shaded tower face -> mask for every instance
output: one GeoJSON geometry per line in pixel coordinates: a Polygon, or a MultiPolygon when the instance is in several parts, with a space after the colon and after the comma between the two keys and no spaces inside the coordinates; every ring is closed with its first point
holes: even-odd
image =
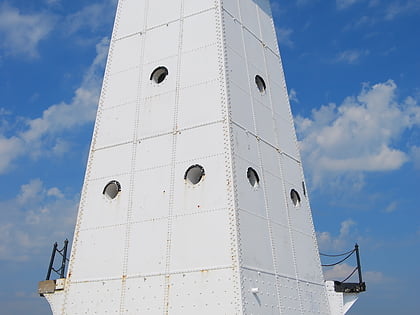
{"type": "Polygon", "coordinates": [[[118,6],[79,211],[68,274],[63,290],[46,295],[55,314],[329,314],[329,310],[310,210],[271,12],[269,0],[120,0],[118,6]]]}

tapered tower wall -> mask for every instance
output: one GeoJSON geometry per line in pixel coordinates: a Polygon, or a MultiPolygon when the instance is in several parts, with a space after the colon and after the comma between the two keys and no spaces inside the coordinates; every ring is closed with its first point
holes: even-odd
{"type": "Polygon", "coordinates": [[[55,314],[105,314],[109,313],[142,314],[329,314],[315,236],[303,176],[272,17],[269,0],[120,0],[118,6],[77,221],[68,274],[64,291],[47,296],[55,314]],[[198,165],[202,167],[203,177],[195,185],[186,176],[187,169],[198,165]],[[106,186],[118,181],[119,190],[114,199],[107,197],[106,186]],[[152,75],[163,66],[166,71],[162,81],[152,75]],[[291,198],[292,189],[299,196],[291,198]]]}

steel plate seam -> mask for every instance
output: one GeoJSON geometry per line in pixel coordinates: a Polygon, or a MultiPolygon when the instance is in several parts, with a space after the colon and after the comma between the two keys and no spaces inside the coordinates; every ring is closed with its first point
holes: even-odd
{"type": "Polygon", "coordinates": [[[173,127],[173,136],[171,160],[170,188],[169,199],[168,227],[167,232],[167,238],[166,257],[165,270],[164,287],[163,306],[164,314],[169,314],[170,304],[170,290],[171,282],[170,271],[172,243],[172,234],[173,218],[174,202],[175,180],[176,180],[175,175],[176,155],[178,130],[178,118],[180,91],[180,81],[182,61],[183,32],[184,22],[184,0],[182,0],[181,3],[180,10],[178,48],[178,53],[176,75],[176,92],[174,108],[173,127]]]}
{"type": "Polygon", "coordinates": [[[224,5],[223,0],[215,0],[215,4],[217,8],[216,13],[216,23],[218,43],[220,83],[220,92],[222,96],[222,112],[224,120],[223,130],[224,134],[225,160],[225,172],[228,196],[229,219],[230,239],[230,246],[233,271],[233,284],[235,308],[237,314],[243,314],[244,303],[242,295],[242,278],[240,266],[241,256],[240,241],[239,216],[237,210],[237,206],[236,175],[234,159],[233,132],[231,122],[230,98],[229,77],[227,58],[226,28],[224,19],[223,10],[224,5]]]}

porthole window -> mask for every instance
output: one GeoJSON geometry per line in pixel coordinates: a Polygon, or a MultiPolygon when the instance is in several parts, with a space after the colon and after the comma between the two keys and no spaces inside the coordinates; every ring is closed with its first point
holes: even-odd
{"type": "Polygon", "coordinates": [[[103,195],[110,200],[112,200],[116,198],[120,192],[121,190],[121,186],[119,182],[114,180],[112,181],[110,181],[105,187],[103,191],[103,195]]]}
{"type": "Polygon", "coordinates": [[[259,186],[259,178],[258,174],[254,169],[250,167],[247,171],[247,177],[250,185],[254,188],[258,188],[259,186]]]}
{"type": "Polygon", "coordinates": [[[261,94],[265,94],[266,90],[266,84],[264,80],[261,76],[257,75],[255,77],[255,82],[257,87],[261,94]]]}
{"type": "Polygon", "coordinates": [[[298,192],[296,190],[292,189],[290,193],[290,196],[293,203],[296,207],[300,206],[301,200],[300,196],[298,192]]]}
{"type": "Polygon", "coordinates": [[[163,66],[156,68],[152,73],[150,79],[152,81],[157,84],[160,84],[165,80],[169,73],[167,68],[163,66]]]}
{"type": "Polygon", "coordinates": [[[202,180],[205,175],[205,171],[203,167],[202,166],[197,164],[198,165],[193,165],[188,168],[184,176],[184,178],[188,184],[194,185],[198,184],[202,180]]]}

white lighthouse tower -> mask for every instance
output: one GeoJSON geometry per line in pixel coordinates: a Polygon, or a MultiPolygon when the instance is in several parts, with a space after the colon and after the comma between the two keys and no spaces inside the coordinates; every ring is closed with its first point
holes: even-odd
{"type": "Polygon", "coordinates": [[[119,0],[78,216],[67,277],[54,282],[54,287],[43,291],[55,315],[98,314],[284,314],[344,314],[331,311],[320,263],[317,245],[271,11],[269,0],[119,0]]]}

